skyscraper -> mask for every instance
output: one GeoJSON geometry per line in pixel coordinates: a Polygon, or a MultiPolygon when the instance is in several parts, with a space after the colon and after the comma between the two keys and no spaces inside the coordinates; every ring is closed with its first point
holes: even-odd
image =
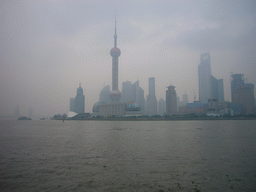
{"type": "Polygon", "coordinates": [[[70,111],[75,112],[76,111],[75,108],[75,98],[70,98],[70,111]]]}
{"type": "Polygon", "coordinates": [[[218,101],[224,101],[224,88],[223,79],[219,79],[217,80],[218,94],[218,101]]]}
{"type": "Polygon", "coordinates": [[[168,115],[172,115],[177,113],[177,95],[175,90],[175,86],[170,85],[170,86],[167,87],[166,94],[166,114],[168,115]]]}
{"type": "Polygon", "coordinates": [[[121,101],[125,103],[134,102],[140,107],[140,110],[143,115],[145,111],[145,104],[144,91],[139,85],[139,81],[137,81],[132,84],[131,83],[130,81],[127,81],[122,83],[122,94],[121,101]]]}
{"type": "Polygon", "coordinates": [[[237,88],[243,86],[245,84],[244,79],[244,74],[233,74],[230,76],[231,84],[231,101],[234,102],[235,102],[234,99],[234,93],[237,88]]]}
{"type": "Polygon", "coordinates": [[[136,101],[139,106],[140,106],[140,110],[142,114],[145,114],[145,103],[144,90],[140,87],[138,86],[136,90],[136,101]]]}
{"type": "Polygon", "coordinates": [[[157,102],[155,94],[155,79],[156,78],[153,77],[149,78],[149,95],[147,97],[147,114],[150,115],[156,115],[157,113],[157,102]]]}
{"type": "Polygon", "coordinates": [[[203,103],[207,103],[209,98],[211,98],[211,70],[210,57],[210,53],[202,53],[200,57],[200,63],[198,67],[198,71],[199,89],[199,101],[201,101],[203,103]]]}
{"type": "Polygon", "coordinates": [[[164,99],[161,98],[158,103],[158,114],[162,116],[166,113],[166,104],[164,100],[164,99]]]}
{"type": "Polygon", "coordinates": [[[211,74],[211,68],[210,57],[210,53],[202,53],[200,57],[200,63],[198,67],[198,71],[199,89],[199,101],[201,101],[203,103],[207,103],[208,101],[208,99],[214,99],[220,101],[224,101],[224,92],[223,79],[217,79],[213,76],[211,74]]]}
{"type": "Polygon", "coordinates": [[[110,85],[108,85],[104,87],[100,93],[99,102],[108,103],[110,103],[110,95],[109,97],[110,93],[110,85]]]}
{"type": "Polygon", "coordinates": [[[133,101],[137,100],[136,99],[136,86],[132,85],[130,81],[125,81],[127,82],[123,82],[122,85],[122,90],[121,95],[122,93],[121,100],[122,102],[127,103],[133,101]]]}
{"type": "Polygon", "coordinates": [[[213,76],[211,76],[211,82],[210,80],[211,86],[211,97],[207,99],[214,99],[216,100],[217,98],[217,101],[224,101],[224,94],[223,79],[217,79],[213,76]]]}
{"type": "Polygon", "coordinates": [[[85,98],[83,94],[83,90],[81,86],[81,84],[80,82],[79,88],[77,90],[77,94],[75,98],[75,112],[79,114],[82,113],[84,113],[84,100],[85,98]]]}
{"type": "Polygon", "coordinates": [[[188,94],[187,96],[186,92],[182,95],[183,101],[182,99],[184,105],[185,103],[185,105],[190,102],[188,100],[188,94]]]}
{"type": "Polygon", "coordinates": [[[248,83],[244,83],[244,75],[242,74],[232,74],[231,77],[231,91],[232,103],[241,104],[242,106],[242,113],[246,115],[253,114],[255,114],[255,107],[254,88],[254,84],[248,83]]]}
{"type": "Polygon", "coordinates": [[[121,97],[121,94],[119,90],[118,89],[118,57],[120,56],[121,52],[119,48],[117,46],[117,42],[116,25],[116,19],[115,21],[115,26],[114,43],[114,47],[110,50],[110,54],[112,57],[112,91],[110,93],[110,98],[113,103],[118,103],[121,97]]]}

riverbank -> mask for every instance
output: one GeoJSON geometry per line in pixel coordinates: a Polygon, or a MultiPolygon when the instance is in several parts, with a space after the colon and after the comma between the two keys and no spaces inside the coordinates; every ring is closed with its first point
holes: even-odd
{"type": "Polygon", "coordinates": [[[67,120],[81,120],[104,121],[194,121],[211,120],[256,120],[256,117],[195,117],[191,118],[187,117],[179,117],[161,118],[148,118],[130,117],[116,117],[114,118],[93,118],[79,119],[75,119],[69,118],[71,119],[64,119],[67,120]]]}

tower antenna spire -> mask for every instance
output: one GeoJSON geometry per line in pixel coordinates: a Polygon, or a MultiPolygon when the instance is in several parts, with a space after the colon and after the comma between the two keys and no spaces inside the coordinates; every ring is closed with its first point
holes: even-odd
{"type": "Polygon", "coordinates": [[[110,54],[112,58],[112,90],[110,94],[110,99],[115,103],[116,103],[120,100],[121,96],[121,94],[119,90],[118,89],[118,57],[120,56],[121,52],[119,48],[117,46],[117,42],[116,25],[116,14],[115,17],[115,26],[114,43],[114,47],[110,50],[110,54]]]}
{"type": "Polygon", "coordinates": [[[117,40],[116,27],[116,12],[115,14],[115,28],[114,41],[114,47],[117,47],[117,40]]]}

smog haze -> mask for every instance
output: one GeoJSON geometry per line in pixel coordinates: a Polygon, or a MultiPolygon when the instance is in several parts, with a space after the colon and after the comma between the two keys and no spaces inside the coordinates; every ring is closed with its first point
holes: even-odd
{"type": "Polygon", "coordinates": [[[145,1],[141,0],[125,1],[43,0],[32,1],[26,0],[16,1],[2,0],[0,4],[0,25],[1,29],[0,40],[0,83],[0,116],[14,115],[15,105],[20,105],[20,114],[26,115],[29,108],[33,108],[34,115],[39,117],[46,116],[50,117],[56,114],[69,113],[69,99],[75,96],[80,82],[85,96],[85,112],[91,112],[93,106],[99,99],[99,93],[105,85],[111,85],[112,61],[110,50],[114,45],[115,14],[117,23],[117,44],[121,51],[119,59],[119,90],[122,90],[122,82],[129,81],[134,82],[138,79],[147,96],[148,93],[148,77],[155,77],[156,97],[165,99],[166,87],[171,84],[176,86],[177,95],[181,97],[186,92],[191,103],[194,99],[193,89],[198,100],[198,68],[201,53],[210,52],[212,75],[219,79],[223,78],[224,86],[225,100],[230,101],[230,73],[243,73],[249,83],[256,85],[256,10],[256,2],[252,0],[245,1],[227,0],[205,1],[201,0],[193,1],[188,0],[164,1],[145,1]]]}

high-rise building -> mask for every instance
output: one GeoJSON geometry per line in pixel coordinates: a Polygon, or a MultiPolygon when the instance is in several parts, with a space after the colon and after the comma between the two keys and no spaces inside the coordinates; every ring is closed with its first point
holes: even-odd
{"type": "Polygon", "coordinates": [[[140,87],[138,87],[136,93],[136,101],[137,103],[140,107],[141,112],[144,116],[145,112],[145,103],[144,90],[140,87]]]}
{"type": "Polygon", "coordinates": [[[70,111],[75,112],[75,98],[70,98],[70,111]]]}
{"type": "Polygon", "coordinates": [[[83,90],[81,86],[81,84],[80,82],[79,88],[77,90],[77,94],[75,98],[75,112],[79,114],[84,113],[84,102],[85,98],[83,94],[83,90]]]}
{"type": "Polygon", "coordinates": [[[188,94],[187,96],[186,91],[182,96],[183,100],[182,100],[185,105],[190,102],[188,100],[188,94]]]}
{"type": "Polygon", "coordinates": [[[118,89],[118,59],[121,53],[120,49],[117,46],[117,42],[116,25],[116,19],[115,22],[115,26],[114,43],[114,47],[110,50],[110,54],[112,58],[112,90],[109,95],[112,102],[114,103],[118,103],[121,97],[121,94],[119,90],[118,89]]]}
{"type": "Polygon", "coordinates": [[[199,89],[199,101],[201,101],[203,103],[207,103],[209,98],[211,98],[211,70],[210,57],[210,53],[202,53],[200,57],[200,63],[198,67],[198,71],[199,89]]]}
{"type": "Polygon", "coordinates": [[[157,113],[157,102],[155,92],[155,79],[156,78],[153,77],[149,78],[149,95],[147,97],[147,114],[150,115],[156,115],[157,113]]]}
{"type": "Polygon", "coordinates": [[[244,82],[244,75],[242,74],[232,74],[231,77],[231,91],[232,103],[236,104],[240,104],[242,107],[242,114],[247,115],[256,113],[255,112],[255,107],[254,88],[254,84],[244,82]]]}
{"type": "Polygon", "coordinates": [[[198,71],[199,89],[199,101],[203,103],[207,103],[208,101],[208,99],[216,99],[219,101],[224,101],[224,92],[223,79],[217,79],[213,76],[211,74],[211,70],[210,53],[202,53],[200,59],[200,63],[198,67],[198,71]]]}
{"type": "Polygon", "coordinates": [[[188,99],[188,94],[187,96],[186,91],[182,96],[182,102],[179,97],[178,95],[177,98],[177,112],[180,112],[180,108],[182,111],[182,107],[186,106],[186,104],[189,103],[188,99]]]}
{"type": "Polygon", "coordinates": [[[158,103],[158,114],[162,116],[166,113],[166,101],[165,103],[164,99],[161,98],[158,103]]]}
{"type": "Polygon", "coordinates": [[[135,84],[131,84],[130,80],[122,83],[121,101],[125,103],[131,102],[136,100],[136,86],[135,84]]]}
{"type": "Polygon", "coordinates": [[[245,84],[244,79],[244,74],[233,74],[230,76],[231,86],[231,102],[235,102],[234,99],[234,93],[237,88],[243,86],[245,84]]]}
{"type": "Polygon", "coordinates": [[[211,97],[211,99],[216,99],[214,100],[218,99],[218,90],[217,81],[218,81],[215,77],[211,75],[210,83],[211,89],[210,88],[211,92],[210,97],[209,96],[208,101],[211,97]]]}
{"type": "Polygon", "coordinates": [[[108,85],[104,87],[100,93],[99,102],[108,103],[112,102],[111,101],[110,98],[109,94],[110,96],[110,85],[108,85]]]}
{"type": "Polygon", "coordinates": [[[175,90],[175,86],[170,85],[170,86],[167,87],[166,94],[166,114],[168,115],[172,115],[177,113],[177,95],[175,90]]]}
{"type": "Polygon", "coordinates": [[[211,76],[211,97],[207,99],[215,99],[215,100],[217,99],[219,101],[224,101],[224,92],[223,79],[217,79],[213,76],[211,76]]]}
{"type": "Polygon", "coordinates": [[[177,108],[180,109],[178,108],[185,105],[183,102],[183,101],[180,100],[179,96],[177,96],[177,108]]]}
{"type": "Polygon", "coordinates": [[[218,100],[219,102],[224,101],[224,88],[223,79],[219,79],[217,80],[218,94],[218,100]]]}
{"type": "Polygon", "coordinates": [[[253,114],[255,113],[254,93],[254,85],[248,83],[240,87],[236,88],[236,90],[234,92],[234,99],[235,103],[241,104],[242,106],[242,113],[246,115],[253,114]]]}
{"type": "Polygon", "coordinates": [[[145,104],[144,91],[139,85],[139,81],[137,81],[134,83],[132,85],[130,81],[127,81],[122,83],[122,94],[121,101],[125,103],[134,102],[140,107],[140,111],[143,115],[145,112],[145,104]]]}

